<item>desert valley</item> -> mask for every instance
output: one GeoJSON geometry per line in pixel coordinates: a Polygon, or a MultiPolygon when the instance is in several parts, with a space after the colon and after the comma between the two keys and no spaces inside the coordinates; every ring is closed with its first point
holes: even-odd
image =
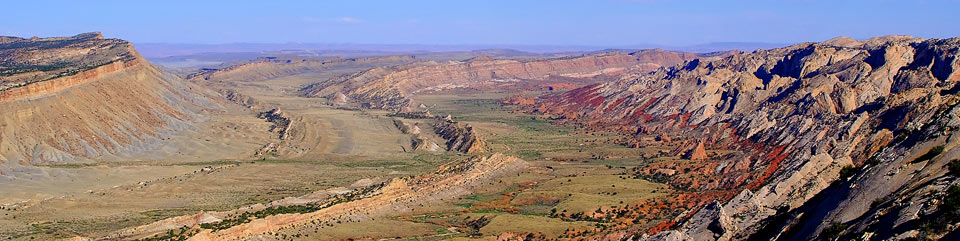
{"type": "Polygon", "coordinates": [[[424,51],[372,51],[342,50],[320,53],[301,50],[172,54],[143,56],[134,42],[96,32],[57,37],[0,36],[0,240],[698,240],[960,240],[960,148],[960,67],[960,39],[887,35],[856,39],[847,37],[748,50],[721,47],[710,51],[665,50],[660,48],[553,51],[525,51],[503,48],[424,51]]]}

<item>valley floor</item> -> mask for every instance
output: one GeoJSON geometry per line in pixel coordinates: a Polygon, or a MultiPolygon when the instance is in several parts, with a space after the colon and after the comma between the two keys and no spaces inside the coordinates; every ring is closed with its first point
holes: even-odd
{"type": "MultiPolygon", "coordinates": [[[[0,235],[15,240],[91,237],[116,238],[118,230],[144,225],[168,218],[214,211],[226,211],[342,187],[356,187],[358,183],[432,173],[439,165],[471,157],[457,152],[435,152],[411,151],[410,138],[395,127],[390,113],[384,111],[334,109],[321,99],[297,97],[295,90],[306,83],[355,70],[355,69],[296,75],[255,82],[223,82],[213,87],[235,89],[260,101],[263,109],[253,110],[237,107],[214,113],[198,126],[166,139],[163,146],[131,156],[105,158],[98,164],[42,167],[48,173],[60,173],[39,183],[21,179],[3,187],[5,208],[0,211],[0,235]],[[269,123],[257,117],[257,112],[277,108],[292,116],[299,129],[293,139],[278,140],[269,123]],[[284,150],[257,157],[256,151],[267,144],[278,142],[284,150]]],[[[489,142],[490,152],[499,152],[525,160],[532,165],[529,169],[473,189],[470,194],[397,214],[325,225],[293,226],[260,238],[277,239],[374,239],[398,237],[416,239],[476,238],[497,236],[507,232],[538,232],[550,238],[583,236],[590,231],[629,227],[637,232],[651,228],[676,214],[664,200],[683,191],[638,177],[631,169],[649,163],[651,155],[672,150],[673,146],[629,148],[615,142],[618,137],[616,133],[592,132],[552,124],[540,117],[523,113],[510,106],[502,106],[498,100],[518,94],[538,95],[542,92],[424,93],[415,97],[435,114],[450,115],[456,120],[470,124],[489,142]],[[660,204],[664,211],[647,213],[639,218],[621,219],[607,213],[619,207],[660,204]]],[[[143,238],[167,233],[159,232],[121,238],[143,238]]],[[[405,119],[408,123],[422,120],[405,119]]]]}

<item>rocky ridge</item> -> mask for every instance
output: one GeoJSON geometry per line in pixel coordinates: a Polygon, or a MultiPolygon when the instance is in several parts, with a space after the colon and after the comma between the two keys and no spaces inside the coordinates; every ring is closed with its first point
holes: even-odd
{"type": "Polygon", "coordinates": [[[637,237],[646,240],[802,240],[844,237],[876,240],[908,238],[937,239],[956,234],[956,219],[939,229],[924,228],[923,223],[936,223],[934,214],[955,209],[942,203],[950,197],[949,188],[957,183],[957,177],[943,169],[955,154],[954,133],[960,120],[956,113],[960,76],[960,39],[921,39],[904,36],[887,36],[860,41],[841,37],[821,43],[805,43],[783,48],[735,54],[716,60],[693,60],[672,68],[628,75],[616,82],[592,85],[540,99],[530,110],[549,115],[562,122],[587,124],[587,128],[617,130],[636,137],[622,142],[626,145],[644,146],[643,136],[701,137],[707,149],[730,149],[736,152],[721,156],[704,158],[697,149],[690,157],[697,157],[690,175],[675,175],[666,180],[669,184],[715,195],[717,201],[703,200],[698,207],[663,225],[670,230],[637,237]]]}
{"type": "Polygon", "coordinates": [[[469,154],[476,154],[486,152],[488,149],[486,141],[476,132],[470,124],[465,124],[455,121],[449,116],[445,117],[435,116],[427,112],[399,112],[391,116],[413,119],[419,119],[433,122],[429,126],[438,137],[446,141],[443,149],[436,143],[427,138],[420,128],[419,123],[409,124],[402,120],[398,119],[394,119],[394,124],[401,132],[412,136],[412,149],[419,151],[425,151],[434,152],[442,150],[458,152],[469,154]]]}
{"type": "Polygon", "coordinates": [[[92,162],[94,158],[119,155],[149,148],[171,133],[189,127],[192,122],[203,119],[201,112],[219,106],[207,96],[216,95],[201,90],[177,77],[160,71],[151,65],[137,53],[129,42],[117,39],[104,39],[98,32],[69,37],[25,39],[5,36],[0,43],[0,64],[4,72],[2,80],[4,88],[0,92],[0,151],[0,169],[5,173],[18,173],[7,169],[22,166],[85,162],[92,162]]]}
{"type": "Polygon", "coordinates": [[[367,108],[398,109],[402,107],[414,106],[409,97],[420,92],[439,91],[454,89],[554,89],[575,87],[584,82],[594,82],[600,79],[608,79],[629,71],[649,71],[664,66],[669,66],[702,56],[695,54],[655,50],[646,50],[627,54],[616,52],[552,59],[524,60],[500,60],[482,56],[463,61],[437,62],[425,62],[389,67],[380,67],[306,86],[301,89],[301,95],[309,97],[319,97],[342,100],[344,96],[349,100],[367,108]]]}
{"type": "Polygon", "coordinates": [[[397,56],[369,57],[361,58],[321,58],[299,57],[295,58],[279,57],[262,57],[247,63],[243,63],[220,68],[216,68],[202,69],[198,72],[187,75],[186,79],[192,81],[218,80],[222,81],[227,80],[234,80],[253,81],[264,80],[281,76],[303,73],[327,70],[335,67],[349,65],[360,65],[364,66],[376,63],[392,63],[397,64],[410,63],[415,61],[415,57],[407,55],[399,55],[397,56]]]}
{"type": "MultiPolygon", "coordinates": [[[[47,85],[67,87],[83,79],[92,79],[93,75],[109,74],[137,64],[142,60],[129,42],[117,39],[106,39],[98,32],[91,32],[70,37],[36,38],[0,37],[0,92],[56,79],[60,83],[47,85]],[[79,73],[87,76],[64,79],[59,77],[73,76],[79,73]],[[100,71],[90,71],[98,68],[100,71]]],[[[2,99],[10,99],[20,97],[7,94],[2,99]]],[[[33,91],[37,91],[35,85],[33,91]]]]}
{"type": "Polygon", "coordinates": [[[171,218],[145,225],[126,229],[102,238],[117,238],[128,239],[150,237],[159,234],[178,234],[174,238],[182,238],[186,240],[239,240],[257,238],[269,238],[268,233],[287,232],[294,230],[312,230],[316,227],[331,226],[344,222],[353,222],[386,216],[392,216],[410,212],[424,204],[434,204],[469,194],[478,186],[527,169],[530,165],[521,159],[497,153],[487,156],[477,156],[445,164],[437,168],[434,172],[417,176],[397,178],[378,184],[372,180],[359,181],[351,187],[320,191],[300,197],[294,197],[266,204],[258,204],[222,212],[202,212],[198,214],[171,218]]]}
{"type": "Polygon", "coordinates": [[[434,125],[437,134],[447,140],[446,146],[448,151],[456,151],[471,154],[484,152],[488,149],[486,142],[477,134],[472,126],[468,124],[462,124],[456,121],[445,119],[438,119],[434,125]]]}

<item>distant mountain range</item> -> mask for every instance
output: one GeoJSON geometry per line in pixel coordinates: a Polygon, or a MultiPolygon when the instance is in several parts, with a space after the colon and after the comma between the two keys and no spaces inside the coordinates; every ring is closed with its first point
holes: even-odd
{"type": "Polygon", "coordinates": [[[758,49],[768,49],[786,46],[790,44],[779,43],[730,42],[719,42],[688,46],[673,46],[650,44],[645,44],[622,46],[593,46],[571,45],[443,45],[409,44],[334,44],[312,43],[286,43],[282,44],[268,43],[240,43],[218,44],[188,44],[166,43],[137,43],[137,49],[145,58],[158,58],[206,53],[266,52],[300,51],[333,52],[353,52],[362,51],[369,55],[403,54],[433,52],[468,51],[487,49],[508,49],[536,53],[581,52],[609,49],[639,50],[644,49],[658,49],[699,53],[729,50],[735,50],[752,51],[758,49]]]}

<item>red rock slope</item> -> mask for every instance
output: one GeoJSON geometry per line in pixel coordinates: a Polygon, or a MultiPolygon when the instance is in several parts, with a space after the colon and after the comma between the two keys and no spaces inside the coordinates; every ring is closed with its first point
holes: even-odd
{"type": "Polygon", "coordinates": [[[732,149],[736,152],[690,163],[689,172],[668,177],[670,185],[696,190],[728,193],[720,200],[697,213],[682,216],[664,226],[678,231],[660,233],[650,239],[668,239],[721,240],[754,238],[758,239],[807,240],[826,235],[845,235],[851,239],[868,232],[878,235],[881,239],[919,235],[935,239],[950,231],[917,230],[917,223],[930,223],[944,207],[921,204],[940,202],[949,186],[957,182],[956,174],[949,174],[943,168],[955,155],[952,151],[957,142],[954,130],[960,128],[957,105],[960,76],[960,38],[927,40],[901,36],[889,36],[860,41],[842,38],[820,43],[806,43],[783,48],[738,54],[713,61],[691,61],[681,66],[626,77],[617,82],[587,86],[541,99],[536,110],[567,122],[588,123],[592,128],[621,130],[636,137],[624,143],[636,146],[647,145],[642,137],[661,135],[702,139],[707,150],[732,149]],[[833,222],[841,223],[827,234],[819,233],[833,222]],[[876,222],[880,217],[885,214],[892,221],[876,222]],[[931,152],[938,145],[942,152],[931,152]],[[932,158],[918,158],[926,153],[932,158]]]}

